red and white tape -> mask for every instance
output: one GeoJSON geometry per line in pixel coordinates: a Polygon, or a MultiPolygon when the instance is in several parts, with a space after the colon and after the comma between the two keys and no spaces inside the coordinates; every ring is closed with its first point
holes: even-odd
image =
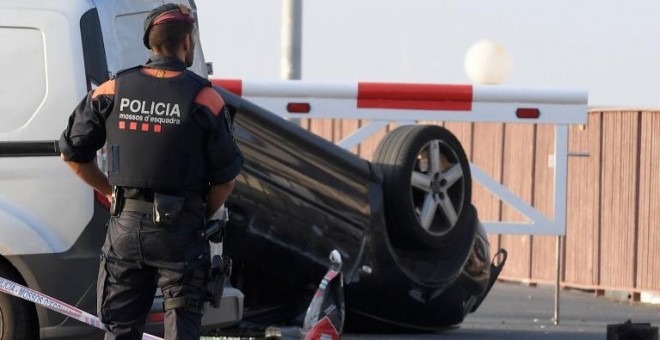
{"type": "MultiPolygon", "coordinates": [[[[105,325],[95,316],[58,300],[19,284],[10,280],[0,277],[0,291],[13,296],[38,304],[54,311],[72,318],[102,330],[106,330],[105,325]]],[[[142,339],[145,340],[163,340],[162,338],[144,333],[142,339]]]]}

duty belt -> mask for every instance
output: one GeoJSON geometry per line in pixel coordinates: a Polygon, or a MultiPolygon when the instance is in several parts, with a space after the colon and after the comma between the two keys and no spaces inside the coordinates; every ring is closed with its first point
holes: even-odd
{"type": "Polygon", "coordinates": [[[152,214],[154,206],[153,202],[146,201],[134,199],[124,199],[123,207],[122,211],[126,211],[142,213],[147,214],[152,214]]]}

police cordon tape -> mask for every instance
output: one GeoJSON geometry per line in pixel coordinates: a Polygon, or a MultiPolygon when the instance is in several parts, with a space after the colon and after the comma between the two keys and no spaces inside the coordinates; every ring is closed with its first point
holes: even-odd
{"type": "MultiPolygon", "coordinates": [[[[44,294],[31,289],[10,280],[0,277],[0,291],[5,293],[43,306],[49,309],[95,327],[102,330],[106,330],[105,326],[97,317],[65,303],[50,297],[44,294]]],[[[142,337],[143,340],[163,340],[163,338],[144,333],[142,337]]]]}

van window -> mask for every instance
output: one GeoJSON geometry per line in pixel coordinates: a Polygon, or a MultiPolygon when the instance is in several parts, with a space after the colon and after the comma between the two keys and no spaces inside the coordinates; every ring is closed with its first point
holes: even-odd
{"type": "Polygon", "coordinates": [[[86,77],[87,79],[88,91],[104,82],[109,78],[107,62],[102,33],[101,26],[98,15],[98,10],[95,8],[86,12],[82,17],[80,22],[82,43],[86,77]]]}
{"type": "MultiPolygon", "coordinates": [[[[124,51],[120,54],[121,62],[119,69],[123,69],[143,64],[147,61],[151,53],[148,49],[144,47],[142,39],[143,23],[149,11],[122,14],[115,17],[115,23],[117,40],[120,46],[120,51],[124,51]]],[[[189,69],[194,72],[203,77],[207,77],[206,65],[199,40],[197,40],[195,46],[195,56],[193,64],[189,69]]]]}
{"type": "Polygon", "coordinates": [[[121,45],[119,50],[124,51],[131,51],[131,53],[121,53],[121,65],[120,69],[131,67],[145,63],[149,59],[150,51],[144,47],[142,40],[143,24],[144,18],[147,16],[148,12],[142,12],[140,13],[135,13],[125,14],[117,16],[115,24],[118,41],[121,45]],[[137,31],[141,34],[136,34],[137,31]]]}
{"type": "Polygon", "coordinates": [[[0,26],[0,41],[3,45],[0,49],[0,96],[0,132],[8,132],[13,131],[26,124],[36,111],[44,99],[46,92],[46,83],[44,42],[42,33],[38,29],[28,28],[6,27],[0,26]]]}

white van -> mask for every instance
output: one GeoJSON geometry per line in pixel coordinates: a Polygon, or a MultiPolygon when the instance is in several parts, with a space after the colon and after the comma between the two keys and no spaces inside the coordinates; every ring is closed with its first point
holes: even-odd
{"type": "MultiPolygon", "coordinates": [[[[57,142],[73,109],[89,90],[102,83],[119,70],[146,62],[149,52],[142,44],[143,21],[149,11],[167,1],[135,0],[3,0],[0,4],[0,144],[0,276],[16,281],[96,315],[96,279],[106,223],[109,217],[108,202],[72,174],[60,158],[57,142]]],[[[41,307],[0,294],[0,339],[69,338],[94,333],[91,327],[41,307]]],[[[208,308],[203,323],[206,329],[236,323],[242,316],[243,294],[239,291],[227,286],[220,309],[208,308]]],[[[157,299],[149,319],[149,329],[155,332],[162,323],[162,300],[157,299]]],[[[197,44],[195,63],[191,69],[202,76],[208,76],[201,46],[197,44]]],[[[185,3],[194,10],[194,1],[173,1],[185,3]]]]}

